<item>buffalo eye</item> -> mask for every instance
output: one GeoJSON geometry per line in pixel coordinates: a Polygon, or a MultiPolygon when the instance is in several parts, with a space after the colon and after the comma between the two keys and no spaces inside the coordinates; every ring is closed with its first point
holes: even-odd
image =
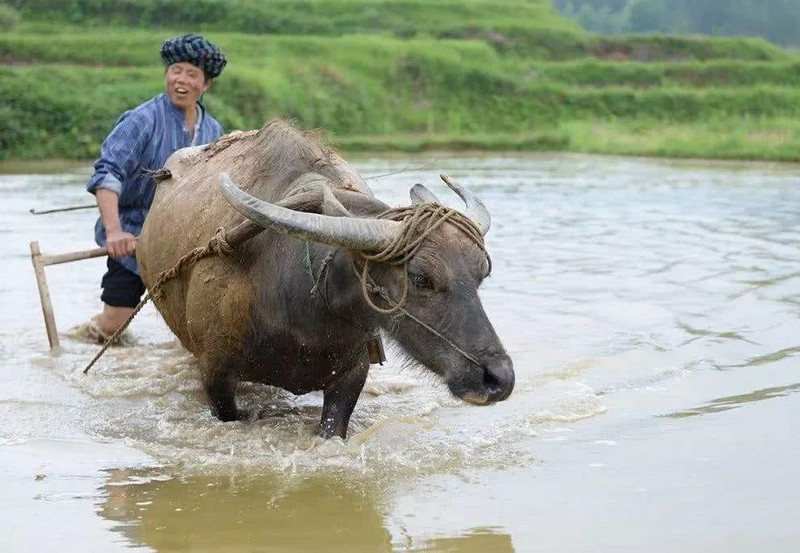
{"type": "Polygon", "coordinates": [[[433,289],[433,284],[429,277],[423,274],[419,273],[409,273],[408,277],[414,286],[418,288],[429,289],[433,289]]]}

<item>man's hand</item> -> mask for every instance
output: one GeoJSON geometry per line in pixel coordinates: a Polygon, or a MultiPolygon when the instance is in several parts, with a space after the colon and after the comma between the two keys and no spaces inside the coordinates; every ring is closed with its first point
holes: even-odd
{"type": "Polygon", "coordinates": [[[96,192],[96,198],[101,217],[106,233],[107,249],[110,257],[115,258],[126,256],[134,252],[136,243],[136,237],[122,229],[118,212],[118,194],[112,190],[104,189],[98,189],[96,192]]]}
{"type": "Polygon", "coordinates": [[[113,258],[117,258],[132,254],[134,252],[136,243],[136,237],[129,233],[119,230],[114,230],[116,231],[107,232],[107,247],[109,256],[113,258]]]}

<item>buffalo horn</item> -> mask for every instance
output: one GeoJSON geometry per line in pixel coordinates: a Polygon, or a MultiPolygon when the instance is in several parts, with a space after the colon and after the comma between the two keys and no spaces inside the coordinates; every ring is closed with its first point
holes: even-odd
{"type": "Polygon", "coordinates": [[[223,195],[235,210],[262,227],[305,240],[324,243],[349,249],[365,251],[380,251],[393,242],[401,230],[401,223],[386,220],[362,218],[336,217],[312,213],[299,212],[269,203],[252,196],[243,191],[232,181],[227,173],[220,173],[220,187],[223,195]]]}
{"type": "Polygon", "coordinates": [[[433,193],[420,183],[418,183],[413,185],[410,191],[410,196],[412,201],[412,205],[415,205],[427,203],[432,203],[441,204],[438,198],[433,193]]]}
{"type": "Polygon", "coordinates": [[[487,233],[491,224],[491,219],[489,211],[479,198],[467,188],[460,185],[453,179],[445,174],[439,176],[465,203],[468,216],[476,223],[483,236],[487,233]]]}

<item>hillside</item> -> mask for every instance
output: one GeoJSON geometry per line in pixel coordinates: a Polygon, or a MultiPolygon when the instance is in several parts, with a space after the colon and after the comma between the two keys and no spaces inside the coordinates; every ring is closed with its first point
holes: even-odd
{"type": "Polygon", "coordinates": [[[72,0],[11,0],[18,22],[0,36],[0,158],[91,158],[120,113],[162,91],[164,80],[157,51],[163,39],[181,32],[201,31],[225,49],[230,65],[205,98],[206,104],[228,129],[257,127],[273,116],[293,118],[301,128],[324,127],[333,142],[346,149],[394,149],[457,148],[582,151],[633,154],[764,159],[798,159],[800,58],[758,39],[644,36],[604,37],[583,32],[575,24],[560,16],[547,1],[431,0],[427,1],[351,0],[336,3],[317,0],[271,2],[200,0],[188,6],[173,0],[72,0]]]}
{"type": "Polygon", "coordinates": [[[800,24],[800,0],[701,0],[553,0],[553,4],[565,15],[575,20],[585,29],[603,34],[640,33],[699,34],[718,36],[749,36],[760,37],[785,46],[800,46],[800,38],[796,30],[800,24]]]}

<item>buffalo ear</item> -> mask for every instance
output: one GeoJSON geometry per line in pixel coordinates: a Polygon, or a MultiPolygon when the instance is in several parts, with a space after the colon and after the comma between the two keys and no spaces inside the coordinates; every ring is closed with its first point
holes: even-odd
{"type": "Polygon", "coordinates": [[[347,209],[334,195],[328,186],[322,185],[323,193],[321,212],[324,215],[339,217],[350,217],[351,215],[347,209]]]}
{"type": "Polygon", "coordinates": [[[278,205],[297,211],[307,213],[312,213],[338,217],[345,216],[349,217],[353,216],[335,196],[330,188],[326,183],[317,181],[302,186],[289,196],[278,202],[278,205]]]}

